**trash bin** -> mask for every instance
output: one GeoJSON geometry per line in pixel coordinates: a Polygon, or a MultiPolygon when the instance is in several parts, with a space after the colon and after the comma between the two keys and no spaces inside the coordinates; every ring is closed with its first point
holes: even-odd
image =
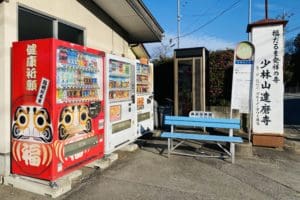
{"type": "Polygon", "coordinates": [[[159,129],[160,128],[164,131],[170,131],[170,127],[172,126],[168,125],[165,125],[164,123],[164,119],[166,115],[173,115],[173,101],[169,99],[165,99],[164,105],[162,105],[158,106],[159,125],[159,129]]]}

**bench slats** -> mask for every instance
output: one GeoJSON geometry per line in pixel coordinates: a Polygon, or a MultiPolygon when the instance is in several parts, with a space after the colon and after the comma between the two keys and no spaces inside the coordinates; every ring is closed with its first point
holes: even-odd
{"type": "Polygon", "coordinates": [[[239,119],[235,119],[215,118],[199,118],[195,117],[175,116],[165,116],[165,121],[163,122],[167,125],[171,125],[188,126],[201,127],[205,127],[220,128],[239,129],[240,127],[240,123],[239,119]]]}
{"type": "Polygon", "coordinates": [[[186,121],[180,121],[174,120],[170,121],[166,120],[165,123],[165,124],[170,125],[182,126],[197,127],[205,127],[218,128],[239,129],[240,127],[240,125],[239,124],[235,124],[217,123],[202,122],[186,121]]]}
{"type": "MultiPolygon", "coordinates": [[[[179,146],[182,142],[179,143],[175,146],[173,146],[173,139],[194,140],[204,141],[217,142],[220,147],[232,158],[232,163],[234,163],[235,157],[235,143],[244,143],[241,137],[232,136],[232,130],[229,134],[229,136],[210,135],[183,133],[178,132],[174,132],[174,126],[197,127],[223,128],[232,129],[240,129],[240,119],[216,118],[195,117],[179,116],[165,116],[164,120],[164,124],[168,125],[172,125],[171,132],[163,132],[160,136],[164,138],[168,138],[168,158],[171,153],[175,153],[175,148],[179,146]],[[218,142],[230,142],[230,152],[226,149],[221,146],[218,142]]],[[[191,154],[183,154],[187,155],[196,156],[191,154]]]]}
{"type": "Polygon", "coordinates": [[[206,141],[223,142],[241,143],[243,143],[243,141],[240,137],[228,136],[207,135],[194,134],[182,133],[175,132],[177,133],[167,132],[163,132],[160,137],[169,138],[185,139],[200,140],[206,141]]]}
{"type": "Polygon", "coordinates": [[[220,118],[212,118],[196,117],[180,116],[167,116],[166,114],[165,119],[168,120],[175,120],[192,121],[203,121],[212,122],[229,123],[238,123],[239,125],[240,121],[239,119],[220,118]]]}

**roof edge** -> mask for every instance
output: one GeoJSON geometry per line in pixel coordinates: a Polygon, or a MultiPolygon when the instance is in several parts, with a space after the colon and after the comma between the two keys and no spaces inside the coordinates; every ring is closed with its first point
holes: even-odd
{"type": "MultiPolygon", "coordinates": [[[[157,37],[158,41],[152,41],[155,42],[160,42],[162,39],[164,31],[155,18],[151,13],[144,3],[140,0],[126,0],[126,1],[132,8],[137,14],[144,22],[156,37],[157,37]]],[[[145,41],[140,41],[143,42],[147,42],[145,41]]]]}
{"type": "Polygon", "coordinates": [[[269,25],[280,25],[280,24],[284,26],[285,27],[288,22],[287,20],[283,20],[271,19],[262,19],[247,25],[247,33],[251,32],[252,28],[257,27],[269,25]]]}
{"type": "Polygon", "coordinates": [[[132,36],[125,27],[122,27],[118,22],[114,20],[114,18],[96,3],[95,0],[76,0],[99,19],[116,32],[122,37],[130,44],[142,43],[155,42],[159,42],[162,40],[164,31],[151,13],[143,2],[142,0],[123,0],[136,14],[143,22],[147,28],[149,32],[153,35],[149,38],[142,37],[140,40],[132,36]]]}
{"type": "Polygon", "coordinates": [[[118,24],[114,19],[99,6],[92,0],[77,0],[78,2],[93,14],[100,20],[105,24],[112,29],[127,41],[131,40],[130,39],[129,33],[118,24]]]}
{"type": "Polygon", "coordinates": [[[151,12],[146,6],[143,2],[144,1],[138,0],[137,0],[144,9],[149,16],[161,32],[164,32],[163,28],[162,28],[154,16],[153,16],[151,12]]]}

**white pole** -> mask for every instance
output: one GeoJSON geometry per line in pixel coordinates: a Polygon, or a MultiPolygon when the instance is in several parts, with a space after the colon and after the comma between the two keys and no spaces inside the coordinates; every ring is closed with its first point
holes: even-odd
{"type": "Polygon", "coordinates": [[[254,54],[252,58],[253,63],[251,67],[251,78],[252,76],[251,80],[250,85],[251,83],[250,88],[250,102],[249,107],[248,122],[249,122],[248,125],[249,125],[248,130],[248,142],[250,145],[251,141],[251,137],[252,125],[253,124],[252,120],[253,114],[253,105],[252,107],[253,99],[253,95],[252,97],[253,91],[253,84],[254,74],[253,76],[254,70],[254,54]]]}
{"type": "Polygon", "coordinates": [[[252,0],[249,0],[249,4],[248,17],[248,23],[250,24],[252,21],[252,0]]]}
{"type": "MultiPolygon", "coordinates": [[[[249,0],[248,11],[248,24],[251,24],[252,20],[252,0],[249,0]]],[[[248,41],[251,42],[251,34],[249,31],[248,36],[248,41]]]]}
{"type": "Polygon", "coordinates": [[[177,0],[177,48],[180,48],[180,22],[181,18],[180,15],[180,0],[177,0]]]}
{"type": "MultiPolygon", "coordinates": [[[[251,96],[250,101],[249,108],[248,121],[247,119],[248,123],[247,123],[248,125],[248,142],[250,145],[251,141],[251,137],[252,121],[252,85],[254,84],[250,83],[251,84],[250,89],[250,98],[251,96]]],[[[252,0],[249,0],[249,4],[248,19],[248,24],[251,24],[252,22],[252,0]]],[[[249,32],[248,35],[248,41],[251,42],[252,40],[251,36],[251,32],[249,32]]],[[[253,77],[253,65],[255,64],[252,64],[251,75],[252,79],[253,77]]],[[[254,58],[252,58],[252,59],[254,63],[254,58]]]]}

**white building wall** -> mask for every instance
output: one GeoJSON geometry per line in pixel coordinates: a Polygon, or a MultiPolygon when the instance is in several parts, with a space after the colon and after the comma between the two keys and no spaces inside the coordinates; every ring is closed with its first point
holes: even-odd
{"type": "Polygon", "coordinates": [[[5,2],[0,4],[0,51],[0,175],[5,175],[9,174],[10,170],[10,99],[11,101],[10,85],[11,79],[10,81],[11,73],[10,75],[11,65],[11,42],[16,40],[17,36],[17,31],[16,20],[17,22],[16,8],[13,4],[5,3],[5,2]]]}
{"type": "Polygon", "coordinates": [[[11,50],[12,42],[17,41],[18,15],[17,11],[19,5],[65,21],[86,28],[86,46],[104,51],[108,53],[112,53],[120,56],[122,55],[126,57],[134,59],[135,57],[133,53],[130,49],[127,42],[123,38],[102,22],[95,16],[78,2],[75,0],[11,0],[7,2],[0,3],[0,83],[0,163],[0,175],[8,175],[10,172],[10,115],[10,107],[11,95],[10,91],[11,63],[11,50]]]}
{"type": "MultiPolygon", "coordinates": [[[[102,50],[108,52],[115,51],[112,53],[119,55],[125,55],[125,57],[134,58],[134,56],[128,47],[128,43],[116,33],[112,31],[112,29],[107,26],[89,11],[79,3],[75,0],[14,0],[10,0],[10,4],[15,4],[16,8],[18,3],[20,6],[24,5],[25,7],[32,8],[59,19],[62,19],[66,21],[80,26],[86,28],[86,39],[87,43],[86,46],[93,48],[102,50]]],[[[11,12],[16,12],[17,9],[13,9],[15,10],[11,12]]]]}

